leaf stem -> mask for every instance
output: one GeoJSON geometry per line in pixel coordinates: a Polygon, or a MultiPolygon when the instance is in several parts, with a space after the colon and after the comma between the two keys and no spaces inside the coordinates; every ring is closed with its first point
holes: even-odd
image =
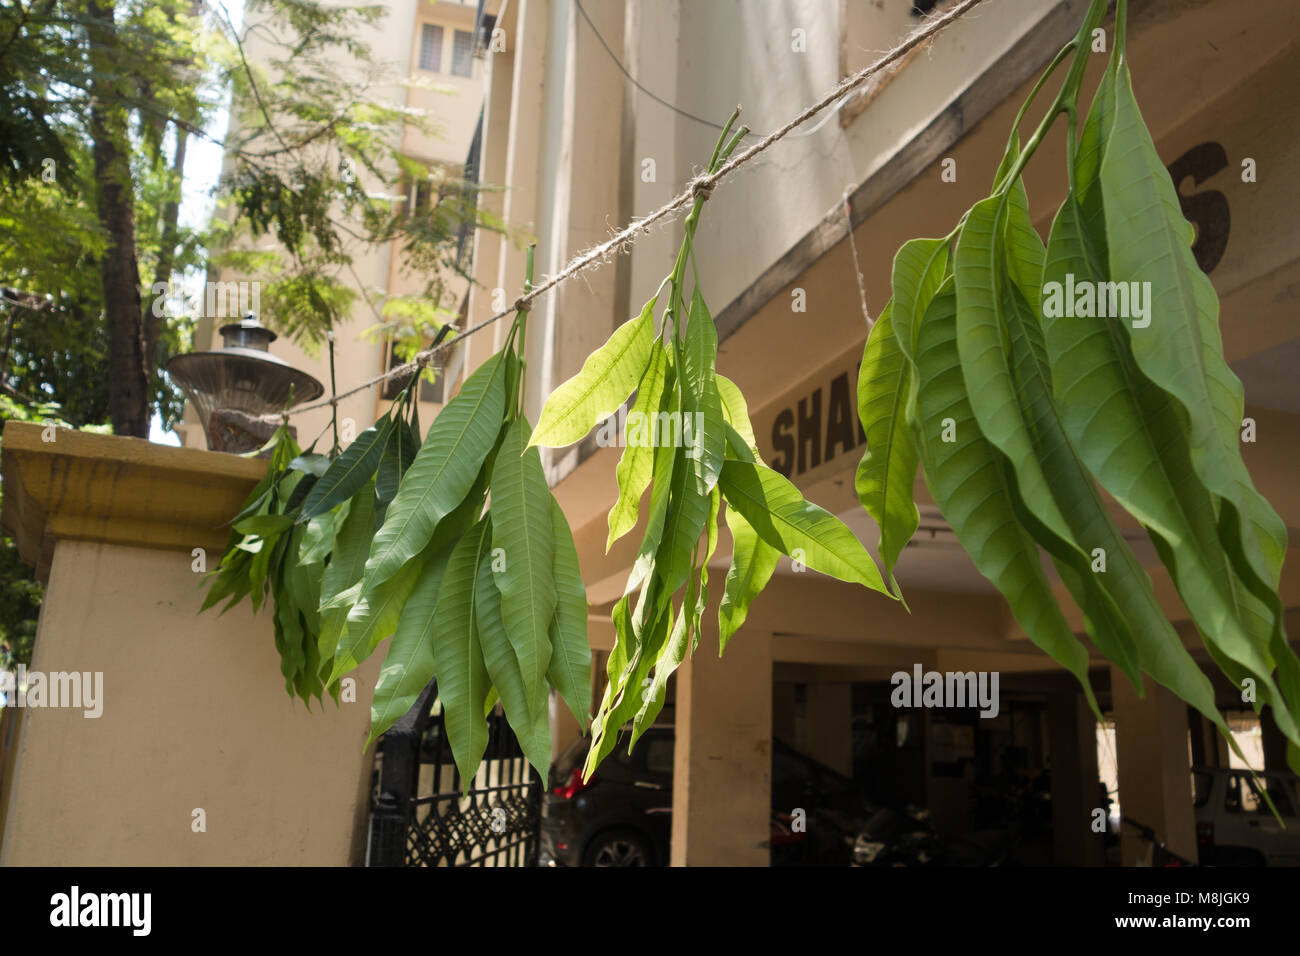
{"type": "MultiPolygon", "coordinates": [[[[516,345],[517,350],[516,354],[520,365],[520,378],[518,392],[518,414],[522,415],[525,396],[526,373],[527,363],[525,359],[526,333],[526,328],[528,309],[526,305],[518,310],[517,318],[518,338],[516,345]]],[[[523,292],[526,296],[533,288],[535,244],[529,244],[526,251],[525,274],[523,292]]]]}

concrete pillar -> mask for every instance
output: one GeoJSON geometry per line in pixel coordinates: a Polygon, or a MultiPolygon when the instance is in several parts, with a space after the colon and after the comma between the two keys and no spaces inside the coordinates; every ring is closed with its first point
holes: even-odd
{"type": "Polygon", "coordinates": [[[268,609],[255,616],[246,600],[220,617],[215,608],[201,615],[197,548],[211,570],[225,547],[223,524],[235,513],[266,467],[265,461],[153,444],[136,439],[60,430],[55,442],[42,442],[41,426],[9,421],[3,435],[4,527],[46,583],[31,671],[81,674],[81,706],[25,709],[7,787],[0,866],[346,865],[363,861],[373,753],[367,743],[370,699],[386,644],[352,674],[356,693],[307,707],[286,695],[268,609]]]}
{"type": "MultiPolygon", "coordinates": [[[[1171,851],[1194,861],[1197,855],[1188,753],[1186,704],[1148,678],[1144,681],[1146,696],[1140,700],[1126,676],[1112,667],[1111,684],[1115,717],[1120,798],[1123,814],[1153,829],[1171,851]]],[[[1125,826],[1122,842],[1123,865],[1150,865],[1152,845],[1125,826]]]]}
{"type": "MultiPolygon", "coordinates": [[[[551,693],[549,700],[549,715],[552,740],[552,761],[575,740],[582,736],[582,730],[569,707],[557,693],[551,693]]],[[[552,786],[557,782],[551,781],[552,786]]]]}
{"type": "Polygon", "coordinates": [[[1106,809],[1100,797],[1095,718],[1081,692],[1072,684],[1056,686],[1048,701],[1049,743],[1051,760],[1053,863],[1057,865],[1080,866],[1099,866],[1104,864],[1104,832],[1093,831],[1094,811],[1106,809]]]}
{"type": "Polygon", "coordinates": [[[705,633],[693,658],[678,669],[671,864],[675,866],[765,866],[769,864],[772,701],[771,634],[744,629],[729,645],[724,659],[718,659],[715,603],[705,613],[705,633]]]}
{"type": "Polygon", "coordinates": [[[773,717],[772,736],[792,746],[797,746],[796,712],[796,684],[788,681],[781,681],[773,684],[773,717]]]}
{"type": "Polygon", "coordinates": [[[807,756],[847,776],[853,776],[852,712],[851,685],[844,683],[828,683],[818,682],[807,685],[807,756]]]}

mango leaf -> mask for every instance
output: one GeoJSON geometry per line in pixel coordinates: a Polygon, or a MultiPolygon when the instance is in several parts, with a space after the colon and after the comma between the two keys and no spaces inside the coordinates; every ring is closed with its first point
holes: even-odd
{"type": "Polygon", "coordinates": [[[447,548],[423,565],[404,608],[383,663],[375,690],[371,710],[371,727],[367,746],[379,737],[412,707],[435,673],[434,640],[437,601],[442,580],[451,555],[451,548],[447,548]]]}
{"type": "MultiPolygon", "coordinates": [[[[298,559],[305,564],[324,564],[330,553],[338,528],[346,518],[351,502],[346,501],[331,511],[313,518],[307,524],[298,559]]],[[[317,608],[314,602],[313,609],[317,608]]]]}
{"type": "Polygon", "coordinates": [[[332,684],[367,658],[382,641],[393,633],[426,557],[406,563],[394,576],[369,589],[363,589],[359,600],[350,609],[337,644],[333,651],[334,665],[327,683],[332,684]]]}
{"type": "Polygon", "coordinates": [[[911,387],[911,366],[899,345],[891,320],[891,306],[887,305],[877,318],[865,347],[858,380],[858,410],[867,440],[867,449],[855,473],[856,491],[864,507],[880,529],[878,552],[893,594],[901,599],[902,595],[893,571],[899,556],[919,525],[919,513],[913,498],[913,490],[918,464],[918,453],[905,420],[905,411],[911,387]]]}
{"type": "MultiPolygon", "coordinates": [[[[520,668],[530,714],[545,704],[551,650],[549,633],[556,606],[553,560],[554,540],[551,497],[538,450],[528,445],[529,425],[522,415],[509,425],[492,471],[490,507],[492,518],[493,567],[497,570],[496,585],[500,593],[500,615],[520,668]]],[[[506,690],[498,685],[504,698],[506,690]]]]}
{"type": "Polygon", "coordinates": [[[314,453],[305,453],[291,460],[288,465],[289,469],[312,475],[318,478],[324,475],[331,463],[330,458],[326,455],[314,453]]]}
{"type": "Polygon", "coordinates": [[[292,516],[281,514],[252,515],[243,519],[234,526],[234,530],[238,533],[251,536],[273,537],[287,530],[293,526],[294,520],[292,516]]]}
{"type": "Polygon", "coordinates": [[[375,473],[393,426],[393,420],[386,414],[373,426],[362,432],[330,465],[327,471],[319,479],[304,502],[297,518],[298,523],[305,523],[315,516],[329,511],[344,501],[352,498],[375,473]]]}
{"type": "MultiPolygon", "coordinates": [[[[1259,701],[1276,705],[1281,701],[1271,679],[1268,655],[1274,619],[1237,578],[1228,555],[1219,540],[1214,498],[1196,479],[1190,456],[1190,434],[1185,412],[1169,394],[1151,384],[1136,367],[1129,349],[1129,331],[1115,318],[1071,318],[1044,313],[1044,336],[1064,427],[1081,457],[1102,485],[1163,544],[1161,556],[1195,622],[1225,671],[1239,684],[1248,675],[1259,684],[1259,701]]],[[[1071,195],[1067,197],[1052,227],[1043,282],[1065,287],[1068,275],[1076,284],[1103,282],[1105,274],[1082,224],[1082,215],[1071,195]]],[[[1279,714],[1279,726],[1295,729],[1284,703],[1279,714]]]]}
{"type": "Polygon", "coordinates": [[[619,326],[605,343],[588,357],[579,373],[562,384],[549,396],[542,410],[537,427],[530,438],[530,446],[558,447],[570,445],[584,437],[592,428],[615,412],[637,386],[649,362],[654,339],[654,309],[659,293],[643,306],[640,315],[619,326]]]}
{"type": "Polygon", "coordinates": [[[687,457],[674,455],[675,461],[662,539],[655,560],[657,574],[662,585],[655,605],[654,616],[661,614],[668,600],[685,582],[692,565],[692,559],[699,537],[705,528],[710,506],[709,493],[701,488],[701,476],[694,463],[687,457]]]}
{"type": "Polygon", "coordinates": [[[378,464],[375,489],[379,501],[385,505],[391,502],[396,495],[402,477],[413,461],[418,448],[418,439],[404,420],[398,420],[390,430],[387,442],[378,464]]]}
{"type": "Polygon", "coordinates": [[[498,693],[507,719],[517,738],[526,757],[536,770],[545,788],[551,756],[548,698],[544,691],[538,698],[529,693],[502,616],[503,602],[496,586],[501,574],[492,570],[493,558],[490,549],[482,548],[474,588],[475,626],[489,680],[498,693]]]}
{"type": "Polygon", "coordinates": [[[1191,251],[1192,229],[1183,217],[1172,181],[1157,153],[1133,94],[1127,67],[1121,66],[1115,82],[1114,121],[1107,135],[1099,173],[1111,280],[1120,283],[1149,283],[1146,318],[1132,321],[1130,340],[1136,365],[1154,384],[1176,397],[1186,410],[1191,431],[1192,464],[1205,487],[1231,505],[1238,520],[1233,534],[1258,577],[1276,591],[1287,543],[1286,526],[1254,486],[1242,459],[1239,438],[1244,402],[1243,386],[1225,362],[1218,324],[1218,298],[1208,277],[1200,270],[1191,251]]]}
{"type": "Polygon", "coordinates": [[[924,462],[925,478],[935,501],[978,570],[1005,596],[1015,617],[1035,645],[1076,676],[1095,715],[1101,715],[1088,680],[1088,653],[1068,626],[1045,575],[1034,540],[1018,523],[1013,498],[1016,493],[999,461],[1000,453],[981,434],[968,399],[956,345],[956,300],[951,279],[934,298],[914,341],[919,386],[914,395],[913,422],[918,449],[924,462]],[[946,433],[956,440],[942,441],[946,433]]]}
{"type": "Polygon", "coordinates": [[[666,698],[666,687],[668,678],[686,658],[690,644],[689,624],[696,598],[697,579],[693,573],[688,577],[685,595],[666,642],[653,662],[653,676],[642,691],[640,704],[635,713],[628,746],[629,754],[646,729],[652,725],[662,711],[666,698]]]}
{"type": "Polygon", "coordinates": [[[626,446],[616,470],[616,475],[619,486],[619,495],[608,516],[609,534],[606,549],[607,553],[613,542],[634,528],[638,520],[640,500],[651,480],[654,466],[654,444],[651,440],[655,421],[662,400],[667,366],[667,349],[657,340],[652,346],[649,362],[638,386],[636,399],[628,415],[626,446]]]}
{"type": "Polygon", "coordinates": [[[587,622],[588,604],[575,543],[569,525],[558,502],[552,496],[553,574],[556,597],[555,613],[550,629],[552,652],[546,678],[565,701],[585,734],[591,707],[591,656],[587,622]]]}
{"type": "Polygon", "coordinates": [[[725,519],[733,539],[732,563],[724,583],[724,592],[719,609],[719,621],[720,657],[731,638],[745,622],[751,602],[766,586],[775,570],[781,553],[761,538],[754,529],[734,507],[727,505],[725,519]]]}
{"type": "Polygon", "coordinates": [[[1060,567],[1070,568],[1061,577],[1088,615],[1089,631],[1100,649],[1140,688],[1140,641],[1159,643],[1176,637],[1152,595],[1150,581],[1104,509],[1091,478],[1081,466],[1062,429],[1054,402],[1039,326],[1016,283],[1010,280],[997,235],[1004,228],[1006,216],[1027,217],[1026,210],[994,198],[972,207],[958,245],[954,274],[957,297],[957,344],[965,381],[981,383],[968,396],[981,431],[1012,465],[1016,488],[1034,535],[1060,567]],[[1093,573],[1092,560],[1100,547],[1113,573],[1093,573]]]}
{"type": "Polygon", "coordinates": [[[485,361],[437,416],[387,512],[382,526],[375,537],[365,569],[366,589],[374,587],[392,576],[429,543],[439,522],[465,499],[487,455],[494,448],[505,408],[504,376],[500,352],[485,361]]]}
{"type": "Polygon", "coordinates": [[[694,288],[682,351],[681,377],[685,398],[682,436],[700,494],[708,495],[716,485],[723,463],[725,448],[724,415],[716,379],[717,333],[697,282],[694,288]]]}
{"type": "Polygon", "coordinates": [[[322,574],[321,597],[321,631],[317,641],[322,669],[333,666],[333,654],[347,620],[349,609],[355,598],[339,607],[331,607],[331,600],[351,588],[359,585],[375,529],[375,498],[372,485],[368,482],[348,504],[348,512],[338,529],[329,561],[322,574]]]}
{"type": "Polygon", "coordinates": [[[592,742],[583,771],[584,780],[589,780],[596,768],[615,747],[622,728],[637,712],[642,704],[646,678],[668,635],[672,620],[672,613],[664,613],[650,623],[636,657],[629,665],[630,670],[621,682],[619,691],[616,696],[611,686],[607,686],[605,698],[592,725],[592,742]]]}
{"type": "Polygon", "coordinates": [[[450,555],[440,588],[434,618],[433,650],[439,694],[448,738],[465,790],[470,786],[487,746],[489,735],[485,717],[485,705],[491,684],[480,644],[475,606],[479,563],[490,543],[489,522],[485,517],[456,544],[450,555]]]}
{"type": "Polygon", "coordinates": [[[954,265],[955,288],[957,299],[957,341],[963,374],[968,383],[980,383],[968,396],[981,431],[1016,467],[1017,484],[1024,501],[1054,535],[1063,541],[1072,541],[1071,534],[1041,468],[1020,405],[1017,382],[1013,380],[1006,312],[1008,281],[997,237],[1005,224],[1006,206],[997,194],[976,204],[970,211],[958,242],[954,265]]]}
{"type": "Polygon", "coordinates": [[[760,464],[728,459],[724,466],[719,485],[728,504],[739,512],[765,542],[788,556],[799,551],[806,566],[842,580],[888,594],[877,566],[853,533],[835,516],[804,499],[795,486],[778,473],[760,464]]]}
{"type": "Polygon", "coordinates": [[[903,244],[895,255],[891,273],[892,297],[887,305],[898,346],[906,357],[912,359],[919,324],[949,270],[949,238],[915,238],[903,244]]]}
{"type": "Polygon", "coordinates": [[[739,439],[738,445],[742,445],[748,449],[749,457],[742,460],[761,461],[751,420],[748,413],[747,404],[738,386],[729,379],[721,375],[717,375],[716,380],[726,422],[734,429],[739,439]]]}

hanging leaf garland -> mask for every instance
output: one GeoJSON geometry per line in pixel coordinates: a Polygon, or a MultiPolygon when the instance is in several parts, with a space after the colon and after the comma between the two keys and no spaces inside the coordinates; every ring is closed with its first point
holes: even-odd
{"type": "Polygon", "coordinates": [[[555,688],[585,727],[590,707],[590,664],[586,598],[572,534],[544,479],[538,449],[528,447],[530,425],[519,412],[525,381],[523,351],[527,312],[519,311],[504,348],[481,365],[437,416],[421,444],[414,428],[416,401],[410,385],[390,410],[336,457],[303,456],[284,427],[271,442],[270,469],[235,522],[230,547],[211,584],[204,608],[229,597],[228,607],[249,595],[256,610],[267,595],[273,596],[276,640],[288,689],[306,698],[328,691],[338,698],[339,682],[391,635],[370,710],[372,742],[408,710],[435,676],[452,751],[466,788],[475,777],[488,737],[486,715],[498,698],[531,763],[544,779],[550,762],[549,691],[555,688]]]}
{"type": "Polygon", "coordinates": [[[1163,613],[1149,577],[1109,514],[1097,488],[1104,489],[1147,530],[1212,658],[1259,711],[1266,705],[1288,741],[1288,762],[1300,771],[1300,661],[1285,639],[1278,586],[1286,527],[1250,481],[1237,439],[1244,408],[1241,384],[1226,366],[1218,326],[1218,296],[1191,254],[1192,233],[1134,99],[1125,48],[1126,3],[1119,0],[1111,59],[1080,130],[1078,100],[1092,35],[1107,6],[1094,0],[1079,32],[1035,86],[1015,123],[991,195],[972,206],[949,236],[906,242],[894,259],[891,298],[867,340],[859,381],[859,413],[869,444],[857,475],[858,496],[881,530],[879,553],[890,582],[899,553],[917,526],[911,483],[919,460],[935,502],[976,565],[1001,591],[1030,639],[1079,679],[1094,711],[1098,710],[1087,681],[1088,654],[1065,620],[1038,559],[1038,547],[1047,552],[1084,616],[1086,630],[1099,650],[1141,690],[1144,673],[1207,716],[1232,741],[1209,682],[1163,613]],[[1066,116],[1070,186],[1044,245],[1031,224],[1021,173],[1056,117],[1066,116]],[[1044,120],[1021,151],[1018,125],[1051,72],[1069,57],[1072,65],[1044,120]],[[1092,295],[1077,312],[1060,301],[1067,288],[1092,295]]]}
{"type": "MultiPolygon", "coordinates": [[[[770,578],[780,555],[796,554],[811,569],[888,594],[877,565],[850,530],[834,516],[806,501],[791,482],[761,462],[743,398],[735,385],[716,373],[717,335],[697,273],[688,295],[685,269],[693,260],[693,238],[705,197],[697,197],[684,225],[685,236],[673,270],[642,310],[587,359],[579,373],[558,387],[544,405],[529,445],[555,447],[573,444],[612,415],[637,391],[627,419],[624,453],[617,470],[619,495],[609,514],[608,546],[637,525],[641,498],[650,489],[644,535],[625,590],[611,612],[617,639],[608,661],[605,695],[592,722],[592,744],[584,770],[586,778],[614,748],[625,725],[630,723],[629,748],[654,721],[663,707],[667,679],[697,647],[708,596],[708,565],[718,542],[718,520],[722,505],[736,543],[719,613],[720,653],[744,621],[750,604],[770,578]],[[656,334],[655,308],[665,294],[668,300],[656,334]]],[[[707,172],[716,172],[748,131],[731,132],[737,118],[733,113],[720,138],[707,172]]]]}

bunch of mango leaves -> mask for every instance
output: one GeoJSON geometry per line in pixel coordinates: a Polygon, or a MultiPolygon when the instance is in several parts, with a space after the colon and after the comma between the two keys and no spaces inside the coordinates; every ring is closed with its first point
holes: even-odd
{"type": "MultiPolygon", "coordinates": [[[[723,505],[735,547],[719,610],[719,654],[744,622],[753,598],[767,585],[781,555],[796,555],[809,568],[887,594],[878,566],[853,533],[833,515],[805,500],[793,484],[761,461],[744,398],[736,385],[716,371],[718,337],[694,267],[693,238],[705,196],[697,196],[684,228],[685,236],[673,269],[638,315],[619,327],[546,402],[530,443],[555,448],[577,442],[636,394],[625,416],[624,452],[616,470],[620,492],[609,514],[607,547],[638,525],[641,500],[649,489],[644,535],[624,592],[611,611],[617,639],[608,660],[606,691],[592,723],[592,741],[583,775],[587,778],[613,749],[630,721],[629,750],[662,710],[668,677],[698,647],[708,595],[708,565],[718,542],[718,518],[723,505]],[[687,260],[695,273],[690,295],[685,290],[687,260]],[[656,323],[655,313],[661,298],[666,300],[661,322],[656,323]]],[[[712,174],[724,163],[748,130],[731,131],[738,115],[731,115],[707,169],[712,174]]]]}
{"type": "Polygon", "coordinates": [[[1105,0],[1094,0],[1077,37],[1057,56],[1020,111],[990,195],[970,208],[950,235],[904,243],[892,264],[892,297],[869,334],[860,372],[858,408],[869,446],[855,477],[860,499],[881,528],[879,555],[896,594],[893,566],[919,523],[912,488],[919,460],[935,502],[980,571],[998,587],[1031,640],[1079,679],[1094,713],[1099,711],[1087,678],[1089,654],[1066,621],[1039,558],[1041,545],[1081,610],[1092,642],[1141,692],[1143,673],[1204,714],[1232,742],[1210,683],[1166,618],[1147,574],[1105,506],[1099,485],[1144,527],[1214,661],[1258,712],[1267,705],[1288,742],[1288,762],[1300,771],[1300,662],[1286,640],[1278,584],[1288,535],[1280,518],[1252,484],[1238,444],[1244,408],[1243,387],[1224,361],[1215,290],[1192,256],[1193,234],[1134,98],[1125,49],[1125,3],[1120,0],[1109,63],[1081,127],[1077,103],[1091,36],[1105,13],[1105,0]],[[1069,188],[1044,244],[1032,225],[1021,171],[1058,116],[1066,117],[1069,188]],[[1022,151],[1018,131],[1026,110],[1053,70],[1072,55],[1071,66],[1054,103],[1022,151]],[[1133,300],[1149,287],[1146,314],[1134,315],[1133,300]]]}
{"type": "Polygon", "coordinates": [[[410,709],[423,689],[435,676],[449,742],[465,788],[472,782],[488,743],[487,715],[499,701],[527,756],[544,780],[550,763],[549,692],[554,687],[584,726],[590,711],[590,653],[587,635],[587,602],[572,532],[551,494],[521,406],[526,312],[520,310],[503,349],[484,362],[440,412],[420,442],[414,379],[388,412],[337,455],[302,454],[285,427],[268,443],[271,467],[233,523],[232,541],[212,580],[204,609],[229,596],[227,608],[249,595],[255,612],[270,594],[286,689],[306,700],[326,690],[338,699],[339,681],[392,635],[373,696],[370,740],[374,740],[410,709]]]}

